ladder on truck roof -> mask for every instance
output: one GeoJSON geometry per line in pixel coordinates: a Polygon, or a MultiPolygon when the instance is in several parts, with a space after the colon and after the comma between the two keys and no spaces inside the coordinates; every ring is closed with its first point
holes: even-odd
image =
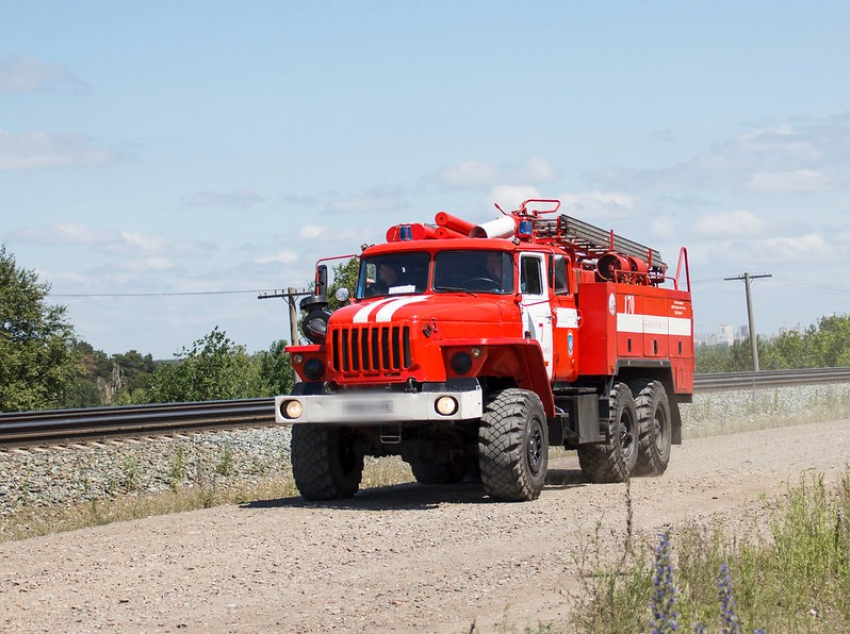
{"type": "Polygon", "coordinates": [[[653,271],[663,274],[667,267],[661,257],[660,252],[623,237],[567,215],[562,215],[555,219],[533,218],[535,234],[540,238],[564,245],[573,250],[579,259],[595,259],[608,252],[613,251],[645,261],[653,271]]]}

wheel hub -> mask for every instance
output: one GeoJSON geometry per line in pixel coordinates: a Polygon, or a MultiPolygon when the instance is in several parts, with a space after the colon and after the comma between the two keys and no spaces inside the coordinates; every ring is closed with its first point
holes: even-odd
{"type": "Polygon", "coordinates": [[[533,427],[527,437],[526,442],[526,448],[529,466],[534,474],[537,474],[540,470],[543,458],[543,439],[539,421],[534,421],[533,427]]]}

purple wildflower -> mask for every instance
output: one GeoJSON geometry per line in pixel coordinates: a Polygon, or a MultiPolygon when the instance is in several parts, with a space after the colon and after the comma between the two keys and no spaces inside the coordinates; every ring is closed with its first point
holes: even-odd
{"type": "Polygon", "coordinates": [[[678,631],[678,626],[676,620],[678,614],[675,609],[675,586],[673,578],[673,568],[670,556],[671,552],[670,535],[671,529],[669,528],[659,535],[659,543],[655,551],[654,563],[655,571],[653,581],[655,591],[651,602],[653,634],[663,634],[678,631]]]}
{"type": "Polygon", "coordinates": [[[725,563],[721,565],[720,576],[718,582],[718,588],[721,611],[720,617],[721,621],[721,632],[724,634],[740,634],[740,629],[732,587],[732,582],[728,567],[725,563]]]}

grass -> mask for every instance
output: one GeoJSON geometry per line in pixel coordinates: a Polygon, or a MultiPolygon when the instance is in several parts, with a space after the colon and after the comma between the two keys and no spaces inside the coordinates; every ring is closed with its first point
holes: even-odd
{"type": "MultiPolygon", "coordinates": [[[[186,454],[180,447],[171,459],[169,471],[169,488],[158,492],[142,492],[137,485],[136,466],[128,461],[124,468],[128,475],[122,486],[115,485],[107,488],[108,495],[69,505],[39,506],[25,506],[18,509],[12,516],[0,519],[0,543],[117,522],[251,501],[280,499],[299,496],[289,471],[264,477],[258,481],[228,483],[226,478],[217,478],[197,486],[179,486],[186,474],[186,454]]],[[[409,467],[399,459],[367,459],[364,468],[363,487],[377,487],[414,481],[409,467]]],[[[225,450],[217,466],[227,473],[232,471],[232,452],[225,450]]]]}
{"type": "Polygon", "coordinates": [[[590,632],[667,632],[671,631],[718,632],[788,631],[793,632],[850,632],[850,467],[836,486],[828,487],[821,476],[807,476],[775,502],[767,503],[767,525],[755,521],[741,538],[720,520],[708,525],[689,524],[679,529],[667,528],[654,543],[647,539],[627,553],[628,565],[624,568],[609,564],[597,566],[590,574],[589,600],[576,611],[569,629],[590,632]]]}

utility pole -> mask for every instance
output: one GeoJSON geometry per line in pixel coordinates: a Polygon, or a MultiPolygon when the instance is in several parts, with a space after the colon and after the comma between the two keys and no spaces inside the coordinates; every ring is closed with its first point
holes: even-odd
{"type": "Polygon", "coordinates": [[[736,277],[724,278],[724,281],[732,281],[743,280],[745,284],[746,297],[749,325],[749,331],[750,337],[754,372],[760,371],[757,346],[757,340],[751,294],[751,281],[754,279],[773,277],[771,274],[763,274],[753,275],[749,273],[745,273],[736,277]]]}
{"type": "Polygon", "coordinates": [[[298,341],[297,317],[296,298],[302,296],[312,295],[313,291],[297,291],[294,287],[289,287],[286,292],[282,291],[276,291],[273,293],[263,293],[258,296],[258,299],[283,298],[287,300],[289,307],[290,337],[290,345],[297,345],[298,341]]]}

